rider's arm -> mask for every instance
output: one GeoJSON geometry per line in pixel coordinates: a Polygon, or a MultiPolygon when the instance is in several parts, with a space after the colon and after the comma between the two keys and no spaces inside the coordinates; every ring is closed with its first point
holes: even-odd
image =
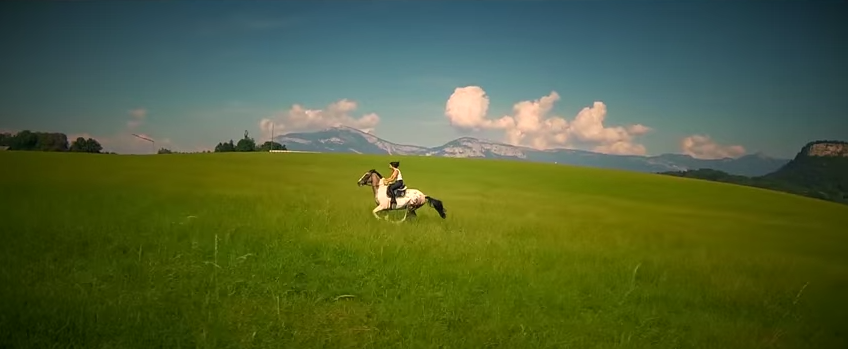
{"type": "Polygon", "coordinates": [[[391,182],[395,180],[397,177],[398,171],[397,169],[393,169],[393,171],[391,175],[387,179],[386,178],[387,182],[391,182]]]}

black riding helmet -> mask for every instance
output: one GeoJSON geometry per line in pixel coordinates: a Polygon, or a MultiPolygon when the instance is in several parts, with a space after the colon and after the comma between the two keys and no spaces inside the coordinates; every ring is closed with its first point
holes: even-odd
{"type": "Polygon", "coordinates": [[[388,163],[393,167],[395,168],[399,168],[400,164],[399,162],[395,161],[393,162],[388,163]]]}

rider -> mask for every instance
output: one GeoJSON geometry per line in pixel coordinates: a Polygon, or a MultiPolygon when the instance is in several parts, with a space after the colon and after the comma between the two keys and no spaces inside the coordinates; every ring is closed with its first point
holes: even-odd
{"type": "Polygon", "coordinates": [[[391,199],[391,204],[393,207],[396,203],[395,190],[402,188],[404,185],[402,174],[399,169],[400,163],[395,161],[389,163],[390,169],[392,170],[392,174],[388,177],[385,180],[387,184],[390,184],[388,188],[389,193],[388,193],[391,199]]]}

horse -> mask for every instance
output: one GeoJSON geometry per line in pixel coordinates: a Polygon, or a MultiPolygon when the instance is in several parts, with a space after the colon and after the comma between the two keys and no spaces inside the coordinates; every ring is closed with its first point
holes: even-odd
{"type": "MultiPolygon", "coordinates": [[[[364,174],[357,182],[358,187],[369,185],[372,189],[377,206],[372,210],[372,214],[378,219],[382,219],[377,214],[377,212],[395,210],[405,210],[404,217],[398,223],[405,221],[408,215],[417,216],[415,211],[426,204],[428,204],[436,210],[442,219],[446,219],[446,211],[441,200],[426,195],[420,191],[415,189],[409,189],[405,186],[396,190],[396,204],[394,208],[390,207],[391,203],[391,199],[388,193],[388,186],[383,182],[381,174],[373,168],[364,174]]],[[[388,221],[388,215],[384,218],[388,221]]]]}

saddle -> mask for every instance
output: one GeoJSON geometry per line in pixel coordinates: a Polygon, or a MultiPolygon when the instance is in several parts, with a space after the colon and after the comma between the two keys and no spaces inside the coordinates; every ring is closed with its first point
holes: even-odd
{"type": "MultiPolygon", "coordinates": [[[[405,185],[395,190],[394,191],[395,196],[396,198],[400,198],[404,196],[406,192],[407,188],[405,185]]],[[[391,191],[387,188],[387,195],[391,197],[392,195],[391,191]]]]}

